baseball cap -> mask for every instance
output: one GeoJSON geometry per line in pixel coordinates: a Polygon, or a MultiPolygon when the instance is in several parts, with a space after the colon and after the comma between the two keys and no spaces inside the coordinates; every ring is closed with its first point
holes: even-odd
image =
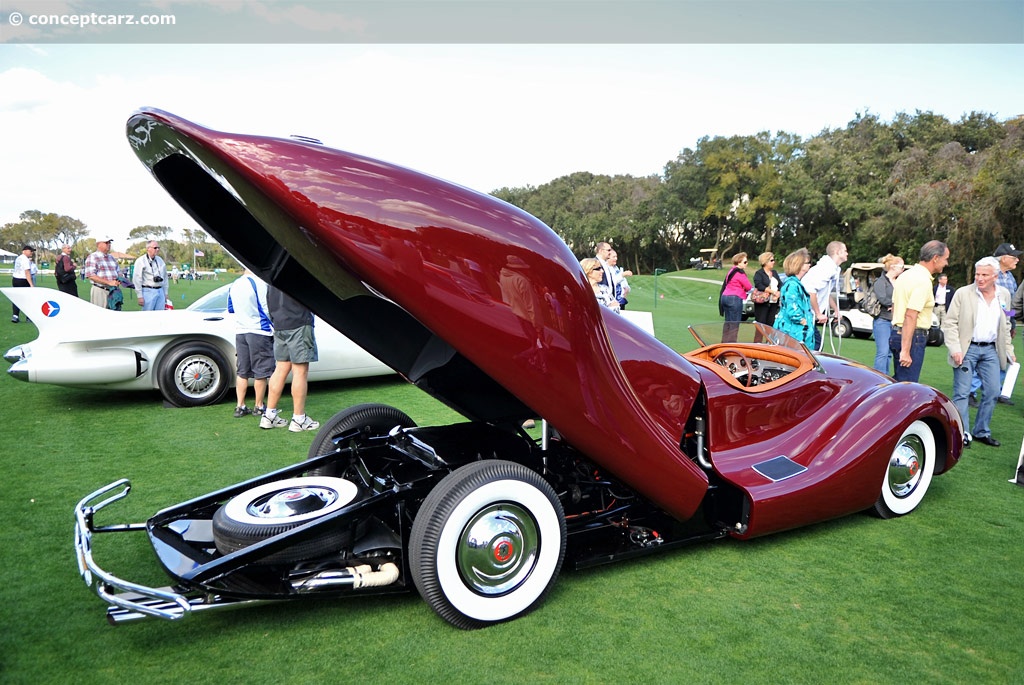
{"type": "Polygon", "coordinates": [[[113,241],[113,238],[108,237],[104,237],[104,238],[97,239],[96,243],[103,242],[109,243],[113,241]]]}
{"type": "Polygon", "coordinates": [[[35,250],[35,248],[29,245],[24,245],[22,249],[22,251],[28,250],[34,252],[35,250]]]}
{"type": "Polygon", "coordinates": [[[1013,244],[1003,243],[998,246],[995,251],[993,256],[999,257],[1005,255],[1011,255],[1015,257],[1020,257],[1024,252],[1017,250],[1013,244]]]}

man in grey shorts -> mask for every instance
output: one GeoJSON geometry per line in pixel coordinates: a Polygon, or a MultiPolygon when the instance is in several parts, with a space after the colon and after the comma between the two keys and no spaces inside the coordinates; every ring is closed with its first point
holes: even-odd
{"type": "Polygon", "coordinates": [[[276,363],[275,370],[269,381],[267,408],[260,422],[260,429],[271,429],[287,426],[291,432],[316,430],[321,425],[305,414],[305,404],[307,395],[309,363],[317,360],[317,351],[313,327],[313,316],[310,310],[272,285],[268,289],[267,300],[270,317],[274,327],[274,356],[276,363]],[[291,393],[293,404],[293,415],[290,422],[279,416],[278,403],[290,372],[292,376],[291,393]]]}
{"type": "Polygon", "coordinates": [[[256,278],[250,270],[246,269],[245,273],[231,285],[228,295],[228,311],[236,316],[236,397],[237,401],[234,417],[239,418],[255,414],[261,417],[265,411],[264,398],[267,393],[268,381],[275,369],[273,345],[273,328],[268,314],[267,287],[263,281],[256,278]],[[254,408],[250,410],[245,403],[249,379],[253,379],[255,398],[254,408]]]}

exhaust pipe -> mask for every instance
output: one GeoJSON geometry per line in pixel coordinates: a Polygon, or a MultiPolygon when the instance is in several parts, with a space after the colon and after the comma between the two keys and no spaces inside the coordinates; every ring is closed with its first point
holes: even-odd
{"type": "Polygon", "coordinates": [[[336,570],[324,571],[304,579],[292,581],[292,586],[295,591],[302,594],[341,587],[347,587],[354,589],[373,587],[380,587],[392,584],[398,580],[399,570],[396,564],[390,562],[381,565],[378,571],[373,571],[371,566],[367,564],[336,570]]]}

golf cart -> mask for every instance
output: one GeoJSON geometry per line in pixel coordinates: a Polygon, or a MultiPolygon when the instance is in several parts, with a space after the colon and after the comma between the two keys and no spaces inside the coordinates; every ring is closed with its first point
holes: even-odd
{"type": "Polygon", "coordinates": [[[690,263],[691,268],[698,270],[711,269],[723,269],[721,256],[716,248],[707,248],[699,250],[700,256],[691,258],[690,263]]]}
{"type": "MultiPolygon", "coordinates": [[[[880,263],[854,263],[844,271],[841,281],[838,316],[833,323],[833,333],[838,337],[848,337],[871,338],[873,329],[873,318],[861,310],[859,305],[865,294],[873,285],[876,279],[884,273],[884,266],[880,263]]],[[[937,316],[933,313],[927,344],[932,347],[944,344],[944,337],[939,325],[937,316]]]]}

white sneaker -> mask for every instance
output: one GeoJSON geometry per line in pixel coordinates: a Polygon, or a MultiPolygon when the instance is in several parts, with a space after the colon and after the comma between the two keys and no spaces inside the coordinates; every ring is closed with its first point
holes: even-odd
{"type": "Polygon", "coordinates": [[[284,427],[288,425],[288,421],[278,415],[271,418],[268,414],[261,417],[259,425],[261,429],[271,429],[284,427]]]}
{"type": "Polygon", "coordinates": [[[304,420],[300,423],[293,419],[289,422],[289,431],[294,432],[298,432],[316,430],[320,427],[320,423],[311,419],[310,417],[306,416],[304,420]]]}

